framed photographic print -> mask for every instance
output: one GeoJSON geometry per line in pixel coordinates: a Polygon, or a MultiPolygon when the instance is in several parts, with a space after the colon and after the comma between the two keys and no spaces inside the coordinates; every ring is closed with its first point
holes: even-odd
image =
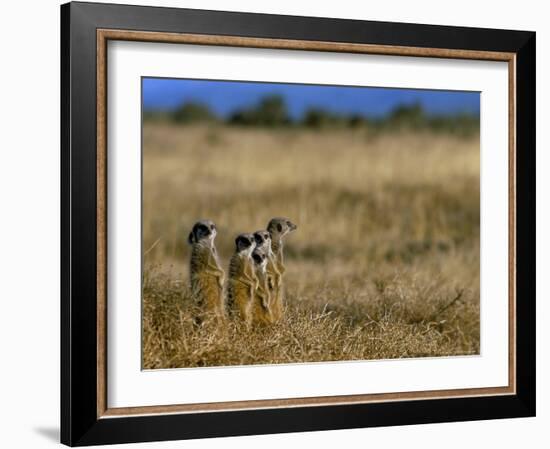
{"type": "Polygon", "coordinates": [[[530,32],[71,2],[61,7],[62,119],[61,440],[70,446],[535,416],[535,33],[530,32]]]}

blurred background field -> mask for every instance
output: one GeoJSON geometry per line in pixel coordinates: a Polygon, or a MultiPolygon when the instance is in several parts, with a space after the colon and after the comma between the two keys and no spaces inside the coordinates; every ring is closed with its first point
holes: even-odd
{"type": "Polygon", "coordinates": [[[255,109],[249,106],[222,116],[201,102],[187,102],[168,111],[149,110],[143,118],[143,368],[161,368],[460,355],[479,354],[479,117],[474,114],[429,114],[420,103],[399,104],[388,114],[376,117],[311,108],[294,117],[282,97],[262,97],[255,109]],[[284,320],[273,327],[245,329],[236,322],[214,328],[196,328],[187,288],[189,248],[185,242],[192,224],[199,218],[213,219],[218,227],[217,247],[225,268],[233,251],[235,234],[263,229],[272,216],[287,216],[299,226],[285,245],[287,310],[284,320]]]}

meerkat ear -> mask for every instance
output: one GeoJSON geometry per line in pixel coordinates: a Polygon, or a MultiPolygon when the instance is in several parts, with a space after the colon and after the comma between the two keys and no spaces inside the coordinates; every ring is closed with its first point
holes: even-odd
{"type": "Polygon", "coordinates": [[[195,237],[193,231],[191,231],[188,237],[188,242],[189,244],[193,244],[197,241],[195,241],[195,237]]]}

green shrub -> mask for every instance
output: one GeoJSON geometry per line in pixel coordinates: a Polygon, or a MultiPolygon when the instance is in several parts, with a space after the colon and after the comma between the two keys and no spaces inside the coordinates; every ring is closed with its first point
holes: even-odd
{"type": "Polygon", "coordinates": [[[187,102],[182,105],[173,112],[172,117],[175,122],[182,123],[186,123],[206,121],[210,122],[218,120],[217,119],[216,115],[212,112],[208,106],[200,103],[192,102],[187,102]]]}
{"type": "Polygon", "coordinates": [[[283,97],[278,95],[265,96],[256,107],[236,111],[230,116],[229,121],[230,124],[249,126],[263,126],[270,127],[290,125],[292,122],[288,114],[287,108],[283,97]]]}

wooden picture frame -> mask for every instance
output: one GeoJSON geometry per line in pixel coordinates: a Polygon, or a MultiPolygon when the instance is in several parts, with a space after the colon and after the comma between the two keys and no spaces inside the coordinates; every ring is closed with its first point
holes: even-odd
{"type": "Polygon", "coordinates": [[[452,421],[535,416],[535,33],[530,32],[360,21],[86,3],[76,2],[61,6],[61,113],[62,117],[61,198],[62,205],[61,230],[61,441],[68,446],[320,430],[452,421]],[[509,383],[507,387],[393,393],[199,404],[138,407],[111,409],[107,407],[106,346],[106,282],[107,272],[106,217],[108,190],[106,179],[107,123],[106,47],[110,40],[118,40],[371,54],[506,61],[509,68],[509,265],[509,383]]]}

